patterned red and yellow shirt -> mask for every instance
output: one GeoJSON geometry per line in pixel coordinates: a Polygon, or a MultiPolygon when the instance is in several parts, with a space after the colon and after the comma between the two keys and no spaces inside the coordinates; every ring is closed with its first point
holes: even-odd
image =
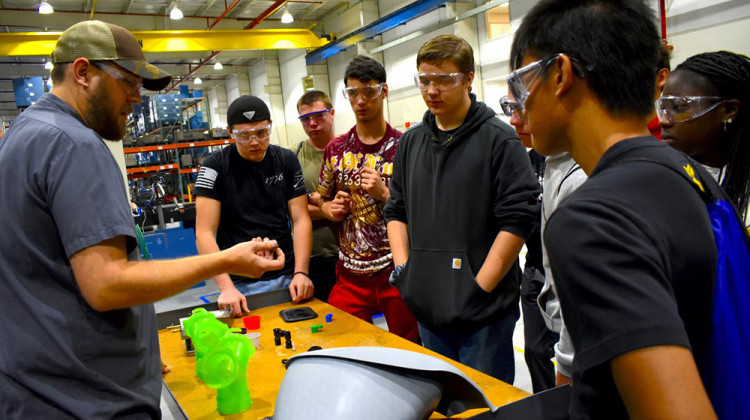
{"type": "Polygon", "coordinates": [[[350,212],[339,226],[338,232],[339,244],[339,257],[345,268],[353,274],[364,275],[372,275],[392,265],[392,256],[387,237],[383,208],[386,203],[373,199],[360,184],[360,171],[364,166],[377,170],[387,187],[391,178],[393,169],[393,160],[401,133],[387,124],[386,132],[383,138],[375,144],[369,145],[362,143],[356,135],[356,125],[347,133],[332,140],[326,148],[318,184],[318,192],[328,200],[332,200],[338,191],[347,192],[351,197],[351,205],[350,212]]]}

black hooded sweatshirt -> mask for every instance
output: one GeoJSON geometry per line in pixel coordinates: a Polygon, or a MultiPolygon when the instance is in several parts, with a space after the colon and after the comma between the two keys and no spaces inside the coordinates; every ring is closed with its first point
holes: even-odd
{"type": "Polygon", "coordinates": [[[480,327],[503,318],[518,306],[521,272],[517,260],[493,292],[487,293],[474,280],[499,232],[506,231],[526,239],[535,227],[540,209],[537,199],[541,189],[530,164],[526,150],[511,127],[497,118],[493,110],[470,94],[472,103],[463,124],[453,132],[440,134],[434,115],[427,110],[422,122],[409,129],[402,137],[394,159],[394,171],[389,187],[391,194],[385,208],[386,221],[399,221],[407,224],[410,243],[409,260],[395,283],[416,319],[430,327],[455,330],[480,327]]]}

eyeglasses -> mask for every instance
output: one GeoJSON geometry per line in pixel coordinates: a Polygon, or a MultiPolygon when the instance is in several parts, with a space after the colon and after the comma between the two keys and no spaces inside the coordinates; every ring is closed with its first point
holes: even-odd
{"type": "Polygon", "coordinates": [[[512,117],[514,113],[520,118],[522,118],[522,109],[518,102],[510,99],[506,96],[500,99],[500,105],[503,112],[507,117],[512,117]]]}
{"type": "Polygon", "coordinates": [[[142,78],[128,75],[114,66],[95,61],[90,61],[91,64],[98,69],[106,73],[119,83],[125,92],[134,96],[140,97],[140,93],[143,88],[142,78]]]}
{"type": "MultiPolygon", "coordinates": [[[[543,74],[547,67],[564,53],[558,53],[529,64],[514,71],[507,77],[508,88],[519,105],[523,110],[525,102],[529,95],[529,89],[535,80],[543,74]]],[[[574,70],[579,77],[584,77],[586,72],[595,70],[593,66],[584,64],[579,60],[565,53],[571,61],[574,70]]]]}
{"type": "Polygon", "coordinates": [[[458,86],[465,77],[464,73],[420,73],[414,75],[414,81],[416,86],[422,91],[427,91],[431,85],[441,92],[451,90],[458,86]]]}
{"type": "Polygon", "coordinates": [[[323,121],[326,116],[327,116],[331,109],[326,109],[324,110],[311,112],[298,117],[303,125],[309,125],[312,121],[319,122],[323,121]]]}
{"type": "Polygon", "coordinates": [[[271,130],[272,126],[270,124],[264,127],[254,129],[232,130],[232,134],[237,142],[250,142],[256,140],[260,142],[268,140],[271,134],[271,130]]]}
{"type": "Polygon", "coordinates": [[[670,122],[677,123],[689,121],[700,117],[711,111],[728,100],[727,98],[712,96],[662,96],[656,100],[656,111],[659,119],[666,117],[670,122]]]}
{"type": "Polygon", "coordinates": [[[366,100],[377,98],[382,93],[383,83],[378,83],[380,84],[366,86],[357,88],[349,87],[344,87],[342,91],[343,91],[345,97],[347,97],[351,101],[355,101],[360,94],[366,100]]]}

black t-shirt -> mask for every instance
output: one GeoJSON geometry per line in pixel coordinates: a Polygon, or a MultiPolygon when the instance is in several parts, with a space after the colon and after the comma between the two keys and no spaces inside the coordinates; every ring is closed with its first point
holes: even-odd
{"type": "Polygon", "coordinates": [[[710,330],[712,296],[717,257],[712,230],[704,202],[684,174],[688,164],[701,174],[702,183],[719,197],[726,197],[713,180],[683,154],[651,137],[622,140],[605,153],[586,182],[567,198],[549,220],[544,237],[565,318],[576,352],[573,368],[573,399],[570,418],[615,419],[628,417],[613,380],[609,362],[617,356],[645,347],[676,345],[691,349],[697,361],[703,357],[710,330]],[[644,158],[665,163],[676,170],[655,163],[638,160],[644,158]]]}
{"type": "MultiPolygon", "coordinates": [[[[244,159],[237,150],[236,145],[232,144],[214,153],[205,160],[196,181],[195,195],[211,198],[221,202],[220,222],[217,231],[217,243],[220,249],[226,249],[238,243],[257,237],[275,239],[286,256],[285,266],[282,270],[266,272],[260,279],[268,279],[293,272],[294,260],[291,231],[291,224],[288,211],[288,201],[306,193],[303,175],[298,161],[293,152],[275,145],[270,145],[262,162],[254,162],[244,159]]],[[[248,281],[248,278],[232,275],[233,281],[248,281]]]]}

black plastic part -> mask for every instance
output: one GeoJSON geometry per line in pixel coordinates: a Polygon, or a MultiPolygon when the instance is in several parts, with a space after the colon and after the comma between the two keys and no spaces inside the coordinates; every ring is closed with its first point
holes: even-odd
{"type": "Polygon", "coordinates": [[[309,307],[301,307],[297,308],[286,309],[279,312],[283,320],[287,322],[297,322],[299,321],[317,318],[318,315],[309,307]]]}

